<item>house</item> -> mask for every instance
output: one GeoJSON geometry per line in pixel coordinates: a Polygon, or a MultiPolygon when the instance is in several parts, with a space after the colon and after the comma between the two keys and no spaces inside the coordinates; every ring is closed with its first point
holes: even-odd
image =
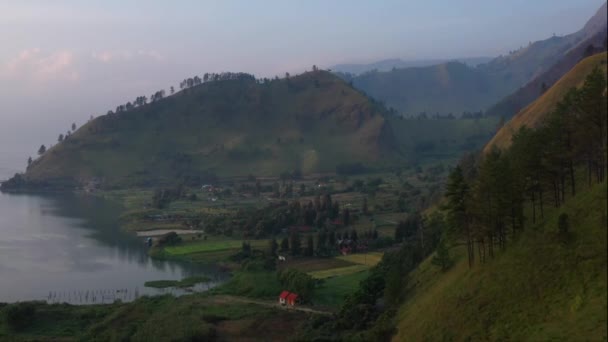
{"type": "Polygon", "coordinates": [[[290,292],[286,291],[282,291],[279,297],[279,304],[284,305],[287,303],[287,297],[289,296],[290,292]]]}
{"type": "Polygon", "coordinates": [[[294,306],[295,306],[298,300],[298,295],[294,293],[290,293],[287,298],[287,305],[294,306]]]}
{"type": "Polygon", "coordinates": [[[285,291],[282,291],[279,297],[279,304],[284,305],[294,306],[297,304],[299,296],[297,294],[289,292],[284,290],[285,291]]]}

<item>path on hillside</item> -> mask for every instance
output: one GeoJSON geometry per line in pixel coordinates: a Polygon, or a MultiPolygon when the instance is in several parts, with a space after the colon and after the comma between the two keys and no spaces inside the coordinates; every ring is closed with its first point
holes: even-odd
{"type": "Polygon", "coordinates": [[[221,303],[237,302],[244,303],[254,304],[273,308],[277,309],[288,310],[286,311],[292,310],[323,315],[333,315],[333,312],[313,309],[309,307],[299,306],[297,305],[292,307],[290,306],[285,306],[281,305],[274,301],[248,298],[230,295],[216,295],[210,298],[214,301],[221,303]]]}

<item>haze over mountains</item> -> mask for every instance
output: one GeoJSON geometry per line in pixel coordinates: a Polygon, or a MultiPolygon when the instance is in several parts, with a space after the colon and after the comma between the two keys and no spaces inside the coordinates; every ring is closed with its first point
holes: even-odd
{"type": "MultiPolygon", "coordinates": [[[[554,76],[546,78],[546,83],[552,84],[582,57],[581,53],[591,44],[597,49],[605,49],[606,23],[606,4],[604,4],[580,31],[564,36],[554,36],[541,41],[531,42],[527,46],[474,67],[464,63],[450,62],[435,65],[393,69],[385,71],[372,71],[358,75],[339,73],[342,77],[364,92],[394,108],[403,115],[417,115],[422,112],[429,114],[447,115],[451,112],[454,116],[464,112],[485,111],[500,100],[552,68],[570,53],[569,62],[553,72],[554,76]]],[[[510,117],[520,108],[536,97],[529,95],[518,104],[509,106],[501,105],[489,111],[491,114],[510,117]]]]}
{"type": "Polygon", "coordinates": [[[407,60],[403,60],[398,58],[392,59],[388,59],[370,63],[362,63],[356,64],[352,63],[348,64],[339,64],[331,66],[329,69],[334,72],[343,73],[348,73],[356,75],[376,70],[379,71],[389,71],[395,68],[399,69],[406,68],[431,66],[452,61],[457,61],[474,67],[492,60],[492,57],[470,57],[466,58],[457,58],[435,59],[407,60]]]}

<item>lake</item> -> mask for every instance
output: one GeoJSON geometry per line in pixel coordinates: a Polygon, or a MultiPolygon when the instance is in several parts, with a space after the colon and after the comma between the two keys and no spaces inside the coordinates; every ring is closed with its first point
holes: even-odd
{"type": "Polygon", "coordinates": [[[68,302],[76,304],[111,302],[115,299],[130,301],[141,295],[150,295],[166,293],[183,294],[185,290],[145,288],[144,282],[154,280],[176,280],[195,275],[205,275],[213,279],[212,283],[197,286],[194,290],[202,290],[222,282],[222,277],[214,266],[205,266],[154,260],[148,256],[142,239],[120,230],[118,220],[121,210],[118,204],[95,197],[82,195],[52,195],[0,194],[0,302],[11,302],[27,300],[47,300],[51,302],[68,302]]]}

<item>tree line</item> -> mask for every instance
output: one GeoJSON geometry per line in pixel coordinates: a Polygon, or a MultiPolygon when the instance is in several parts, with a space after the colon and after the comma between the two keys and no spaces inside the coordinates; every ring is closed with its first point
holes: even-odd
{"type": "Polygon", "coordinates": [[[543,217],[546,205],[560,207],[568,196],[574,196],[581,186],[580,179],[586,179],[587,186],[604,181],[606,170],[606,131],[607,127],[606,96],[606,77],[600,68],[595,68],[586,78],[581,88],[571,88],[558,103],[555,110],[547,116],[541,126],[535,129],[523,127],[513,136],[511,147],[504,151],[494,148],[480,160],[464,162],[450,173],[445,194],[447,217],[451,233],[466,242],[469,266],[473,266],[476,259],[480,262],[494,255],[495,248],[504,249],[509,239],[515,238],[525,227],[524,206],[530,205],[532,223],[543,217]],[[579,177],[584,170],[585,176],[579,177]]]}

